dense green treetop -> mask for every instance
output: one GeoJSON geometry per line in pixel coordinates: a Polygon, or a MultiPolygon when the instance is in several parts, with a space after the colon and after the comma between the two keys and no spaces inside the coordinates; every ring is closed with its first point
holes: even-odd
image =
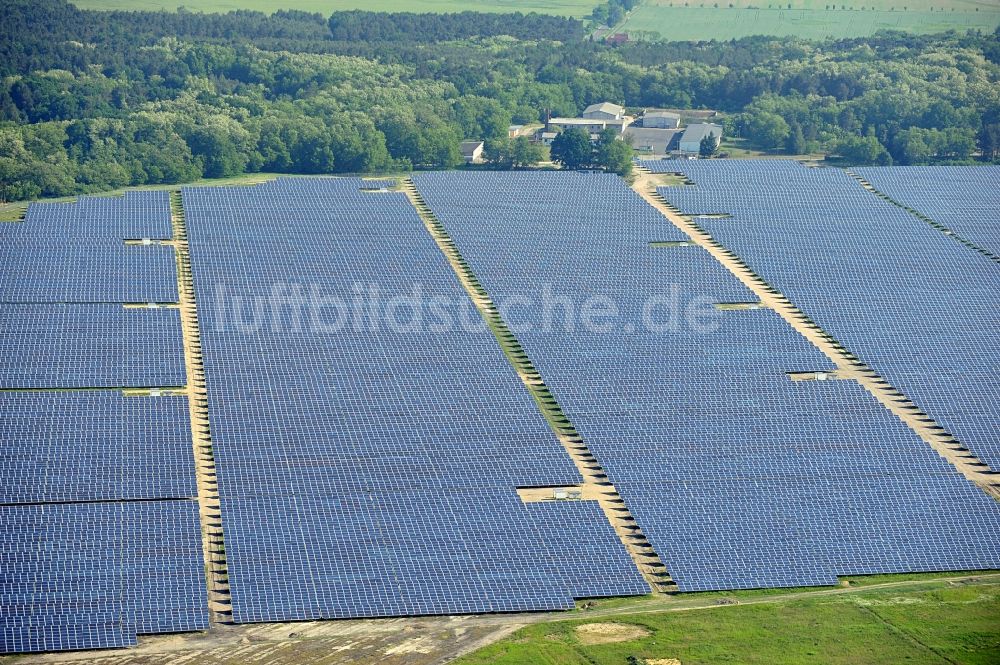
{"type": "MultiPolygon", "coordinates": [[[[459,165],[461,139],[506,140],[508,124],[539,122],[548,114],[573,116],[591,103],[614,100],[636,110],[646,107],[714,108],[723,111],[727,136],[745,137],[758,149],[776,152],[826,151],[847,160],[910,163],[966,160],[980,151],[993,160],[1000,152],[1000,33],[923,36],[883,32],[871,38],[814,42],[755,37],[731,42],[628,44],[617,47],[588,41],[578,20],[530,15],[439,15],[340,13],[328,17],[300,12],[205,14],[190,12],[93,12],[79,10],[64,0],[8,0],[0,4],[0,198],[8,200],[95,191],[145,183],[170,183],[263,170],[293,173],[374,172],[459,165]]],[[[528,164],[538,156],[513,143],[499,148],[503,163],[528,164]]],[[[621,162],[620,147],[607,145],[603,157],[621,162]]]]}

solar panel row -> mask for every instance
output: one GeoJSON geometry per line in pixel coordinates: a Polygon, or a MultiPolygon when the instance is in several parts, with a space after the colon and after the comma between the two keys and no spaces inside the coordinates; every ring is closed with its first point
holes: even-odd
{"type": "Polygon", "coordinates": [[[25,237],[51,241],[85,239],[89,240],[168,239],[172,237],[172,230],[169,194],[164,191],[128,191],[121,197],[98,197],[82,196],[74,203],[35,203],[29,206],[23,223],[4,225],[4,230],[25,237]]]}
{"type": "MultiPolygon", "coordinates": [[[[660,192],[672,203],[688,213],[729,212],[730,218],[695,220],[845,346],[919,406],[993,469],[1000,468],[1000,362],[1000,316],[992,303],[1000,289],[1000,276],[995,263],[891,204],[864,190],[857,182],[838,169],[809,169],[792,162],[766,161],[684,163],[683,167],[698,186],[663,188],[660,192]]],[[[943,196],[937,210],[962,197],[958,187],[954,196],[943,196]]],[[[972,180],[996,170],[967,169],[972,180]]],[[[673,169],[678,167],[663,161],[658,168],[673,169]]],[[[912,177],[920,182],[922,170],[918,169],[912,177]]]]}
{"type": "Polygon", "coordinates": [[[33,204],[25,222],[0,227],[0,389],[0,472],[0,653],[117,647],[135,644],[137,634],[184,631],[208,627],[198,503],[187,498],[196,494],[187,400],[183,397],[131,397],[105,390],[34,390],[178,386],[186,384],[178,310],[124,309],[121,301],[176,301],[177,293],[173,248],[158,246],[125,246],[123,238],[170,234],[169,201],[165,193],[129,193],[122,199],[82,199],[76,204],[33,204]]]}
{"type": "Polygon", "coordinates": [[[0,653],[117,647],[136,644],[136,634],[206,629],[207,620],[197,503],[193,501],[152,501],[0,506],[0,538],[6,558],[0,572],[0,653]]]}
{"type": "Polygon", "coordinates": [[[574,595],[647,593],[648,588],[604,517],[579,501],[565,508],[566,522],[557,526],[544,510],[526,507],[515,492],[518,486],[575,485],[581,479],[403,193],[362,192],[373,184],[355,179],[285,179],[259,186],[183,190],[198,305],[234,620],[240,622],[325,618],[555,609],[571,607],[574,595]]]}
{"type": "Polygon", "coordinates": [[[192,464],[192,452],[187,400],[183,397],[124,397],[120,392],[88,391],[78,392],[0,392],[0,504],[197,497],[192,464]]]}
{"type": "MultiPolygon", "coordinates": [[[[649,590],[597,505],[590,502],[521,503],[516,487],[577,485],[581,480],[403,194],[380,191],[392,183],[350,179],[284,179],[262,186],[185,190],[234,614],[236,622],[568,608],[577,597],[641,594],[649,590]]],[[[718,311],[713,304],[757,299],[699,247],[653,247],[686,238],[615,177],[558,173],[416,175],[417,186],[442,220],[683,590],[830,584],[841,574],[1000,567],[1000,511],[854,382],[789,382],[786,372],[833,369],[828,360],[768,310],[718,311]]],[[[74,393],[0,393],[0,479],[0,542],[12,565],[0,568],[0,651],[126,646],[139,634],[205,628],[207,621],[197,502],[166,498],[190,496],[194,488],[184,398],[132,398],[90,391],[74,393]]],[[[181,385],[185,382],[177,311],[50,303],[0,304],[0,388],[181,385]]],[[[828,224],[790,202],[799,249],[836,278],[876,282],[890,271],[845,254],[828,260],[829,242],[851,244],[835,227],[834,205],[886,255],[911,246],[938,252],[883,209],[872,211],[837,183],[805,191],[828,224]],[[894,232],[871,234],[888,222],[894,232]]],[[[104,251],[99,238],[148,237],[171,221],[165,193],[33,208],[15,232],[41,239],[60,225],[94,251],[104,251]]],[[[961,365],[967,346],[949,353],[940,337],[930,340],[948,363],[925,364],[965,387],[972,376],[988,401],[996,395],[982,364],[996,326],[966,290],[958,335],[979,335],[987,347],[961,365]]],[[[67,251],[43,256],[78,262],[82,285],[54,276],[42,287],[0,271],[15,297],[124,297],[132,286],[97,287],[100,271],[67,251]]],[[[703,213],[741,211],[730,223],[771,195],[754,164],[730,167],[738,193],[690,198],[690,209],[703,213]]],[[[925,288],[929,304],[897,301],[875,288],[884,316],[913,325],[913,340],[942,330],[907,318],[908,307],[937,316],[940,302],[925,288]]],[[[955,406],[952,393],[928,391],[960,422],[984,421],[985,407],[955,406]]],[[[937,261],[928,274],[954,289],[956,266],[937,261]]],[[[134,271],[152,291],[166,283],[143,262],[134,271]]],[[[797,165],[777,164],[759,168],[800,183],[797,165]]],[[[845,319],[867,312],[863,299],[839,307],[845,319]]],[[[893,356],[911,363],[914,349],[899,345],[893,356]]]]}
{"type": "Polygon", "coordinates": [[[0,276],[0,302],[10,303],[89,302],[141,303],[152,302],[169,303],[178,301],[174,251],[171,246],[151,245],[128,245],[116,240],[79,240],[66,244],[40,242],[34,238],[1,238],[0,261],[6,268],[0,276]]]}
{"type": "Polygon", "coordinates": [[[565,581],[573,597],[580,598],[646,594],[649,590],[645,583],[633,573],[634,566],[623,549],[608,542],[612,537],[605,528],[606,518],[597,502],[589,501],[576,503],[572,502],[549,501],[526,504],[550,551],[552,575],[565,581]],[[583,547],[592,551],[586,559],[579,554],[583,547]]]}
{"type": "Polygon", "coordinates": [[[119,302],[176,302],[177,282],[173,247],[150,245],[126,246],[123,240],[133,231],[147,238],[149,230],[170,237],[170,210],[167,192],[131,192],[120,198],[82,198],[76,203],[30,205],[24,222],[0,225],[0,371],[0,388],[56,388],[177,386],[185,384],[178,312],[169,310],[123,309],[119,302]]]}
{"type": "Polygon", "coordinates": [[[1000,166],[986,165],[974,168],[953,166],[875,167],[855,169],[857,173],[880,191],[896,201],[921,213],[996,256],[1000,256],[1000,166]]]}
{"type": "Polygon", "coordinates": [[[176,309],[125,309],[119,304],[0,304],[0,388],[9,389],[115,387],[183,386],[186,382],[179,314],[176,309]]]}
{"type": "MultiPolygon", "coordinates": [[[[517,335],[536,368],[605,471],[681,590],[833,584],[843,574],[994,567],[1000,562],[1000,508],[856,384],[838,381],[790,382],[787,372],[832,370],[832,364],[770,310],[717,311],[710,303],[756,301],[755,297],[699,247],[651,247],[650,241],[681,241],[685,237],[615,177],[566,173],[424,173],[413,176],[417,187],[495,303],[527,297],[535,304],[512,310],[522,327],[517,335]],[[547,323],[539,285],[546,285],[576,313],[599,297],[615,315],[608,326],[594,326],[578,317],[572,325],[547,323]]],[[[708,201],[698,212],[717,212],[708,201]]]]}
{"type": "Polygon", "coordinates": [[[76,203],[40,203],[29,206],[24,222],[0,224],[0,261],[4,268],[0,273],[0,303],[95,302],[176,302],[178,298],[174,251],[170,245],[125,245],[125,239],[171,238],[169,198],[166,192],[129,192],[123,197],[81,197],[76,203]]]}

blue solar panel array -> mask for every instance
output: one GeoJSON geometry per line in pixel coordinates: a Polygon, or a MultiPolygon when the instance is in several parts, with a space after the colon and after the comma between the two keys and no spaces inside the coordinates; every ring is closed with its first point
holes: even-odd
{"type": "Polygon", "coordinates": [[[831,363],[769,309],[717,311],[709,303],[755,302],[756,298],[704,251],[694,246],[654,247],[649,241],[679,241],[685,237],[615,177],[572,173],[422,173],[414,176],[415,184],[495,303],[518,302],[508,314],[529,357],[605,471],[682,591],[836,583],[836,575],[997,567],[1000,562],[1000,506],[948,464],[857,384],[837,381],[790,381],[787,372],[832,370],[831,363]],[[545,287],[577,313],[592,297],[614,305],[613,325],[598,327],[560,319],[548,324],[540,294],[545,287]]]}
{"type": "Polygon", "coordinates": [[[118,391],[33,392],[0,392],[0,504],[194,497],[197,493],[194,477],[190,425],[187,400],[183,397],[165,396],[157,398],[125,397],[118,391]]]}
{"type": "Polygon", "coordinates": [[[198,630],[207,627],[206,598],[197,503],[193,501],[151,501],[0,506],[0,540],[3,544],[4,564],[0,569],[0,653],[119,647],[135,644],[137,634],[198,630]]]}
{"type": "Polygon", "coordinates": [[[520,486],[577,485],[581,479],[403,193],[359,191],[388,184],[352,179],[283,179],[257,187],[187,188],[183,193],[198,305],[234,620],[239,622],[571,608],[575,595],[645,593],[649,590],[606,521],[581,502],[565,508],[567,521],[560,531],[549,513],[525,506],[515,491],[520,486]],[[386,316],[403,295],[413,300],[395,320],[386,316]],[[585,526],[593,541],[569,548],[585,526]]]}
{"type": "Polygon", "coordinates": [[[2,225],[4,231],[40,240],[113,239],[117,240],[168,239],[172,237],[171,213],[168,193],[164,191],[128,191],[121,197],[95,197],[83,196],[73,203],[34,203],[28,207],[24,222],[2,225]]]}
{"type": "Polygon", "coordinates": [[[186,397],[128,397],[104,391],[79,392],[0,392],[0,487],[0,549],[4,554],[0,574],[0,653],[120,647],[135,644],[137,635],[207,629],[207,600],[193,462],[186,397]]]}
{"type": "Polygon", "coordinates": [[[1000,165],[986,165],[976,167],[948,166],[878,167],[862,168],[854,170],[878,190],[900,203],[914,209],[996,256],[1000,256],[1000,165]]]}
{"type": "Polygon", "coordinates": [[[75,203],[37,203],[29,206],[24,222],[0,224],[0,303],[100,302],[129,303],[154,302],[176,302],[178,298],[174,249],[168,245],[147,244],[125,245],[125,239],[171,238],[169,197],[166,192],[128,192],[123,198],[82,197],[75,203]]]}
{"type": "Polygon", "coordinates": [[[11,303],[86,302],[143,303],[153,302],[166,303],[177,302],[178,297],[174,250],[172,246],[154,245],[127,245],[119,240],[78,240],[56,243],[40,241],[36,238],[4,237],[0,225],[0,264],[5,267],[0,276],[0,302],[11,303]]]}
{"type": "Polygon", "coordinates": [[[0,389],[21,388],[153,387],[183,386],[186,382],[179,312],[175,309],[128,309],[113,304],[0,304],[0,389]]]}
{"type": "Polygon", "coordinates": [[[597,502],[545,501],[526,505],[549,549],[551,574],[564,580],[572,596],[578,598],[646,594],[649,590],[645,582],[634,573],[634,566],[613,532],[606,528],[607,520],[597,502]],[[587,551],[589,556],[581,557],[581,551],[587,551]]]}
{"type": "MultiPolygon", "coordinates": [[[[988,257],[973,251],[905,211],[865,191],[858,182],[839,169],[810,169],[788,161],[716,161],[681,163],[697,186],[662,188],[661,193],[672,203],[688,213],[732,213],[729,219],[706,218],[694,220],[796,304],[820,326],[902,392],[994,470],[1000,469],[1000,316],[994,302],[1000,290],[1000,272],[988,257]]],[[[660,162],[660,169],[677,169],[678,163],[660,162]]],[[[981,173],[978,167],[968,169],[970,174],[981,173]]]]}
{"type": "Polygon", "coordinates": [[[176,309],[125,309],[122,302],[177,301],[174,248],[154,245],[126,246],[125,238],[170,237],[170,206],[166,193],[130,193],[119,199],[82,198],[75,204],[32,204],[23,223],[0,224],[0,429],[0,653],[119,647],[137,643],[137,635],[207,628],[207,599],[188,406],[186,397],[125,397],[121,392],[89,388],[184,386],[186,382],[179,314],[176,309]]]}

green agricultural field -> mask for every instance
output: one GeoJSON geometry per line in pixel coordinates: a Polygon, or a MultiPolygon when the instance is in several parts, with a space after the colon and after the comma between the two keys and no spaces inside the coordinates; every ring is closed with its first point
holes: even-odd
{"type": "Polygon", "coordinates": [[[589,15],[599,0],[506,0],[501,3],[484,0],[254,0],[73,0],[78,7],[85,9],[110,10],[173,10],[183,6],[193,11],[212,12],[225,12],[238,9],[250,9],[269,13],[281,9],[291,9],[328,14],[338,10],[362,9],[372,11],[398,12],[402,11],[439,13],[467,11],[494,12],[532,12],[564,16],[583,17],[589,15]]]}
{"type": "MultiPolygon", "coordinates": [[[[988,665],[1000,662],[1000,581],[994,575],[969,583],[940,581],[923,584],[866,589],[844,593],[815,594],[788,600],[779,595],[734,595],[725,605],[711,606],[723,598],[705,593],[701,606],[632,614],[623,612],[614,616],[596,611],[594,618],[542,623],[521,629],[510,637],[456,661],[456,665],[620,665],[631,663],[658,665],[678,662],[688,665],[727,663],[774,665],[796,665],[802,663],[849,665],[899,663],[988,665]]],[[[682,597],[677,603],[692,602],[690,597],[682,597]]]]}
{"type": "Polygon", "coordinates": [[[874,0],[841,1],[835,5],[831,0],[796,0],[781,2],[769,0],[645,0],[618,29],[635,34],[656,33],[671,40],[722,40],[762,34],[808,38],[869,36],[879,30],[891,29],[919,33],[931,33],[952,29],[959,30],[978,29],[992,32],[1000,23],[1000,4],[991,0],[874,0]]]}

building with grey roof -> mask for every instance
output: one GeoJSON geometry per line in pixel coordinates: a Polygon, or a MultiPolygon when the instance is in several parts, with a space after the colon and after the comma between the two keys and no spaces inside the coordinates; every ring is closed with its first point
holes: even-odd
{"type": "Polygon", "coordinates": [[[461,141],[460,147],[460,151],[466,164],[481,163],[483,160],[482,154],[484,149],[484,142],[476,140],[461,141]]]}
{"type": "Polygon", "coordinates": [[[609,120],[622,120],[625,116],[625,108],[619,105],[607,102],[597,104],[593,104],[587,107],[581,116],[586,119],[609,120]]]}
{"type": "Polygon", "coordinates": [[[629,126],[624,131],[625,138],[630,141],[636,152],[653,156],[662,156],[678,150],[682,130],[676,129],[665,129],[629,126]]]}
{"type": "Polygon", "coordinates": [[[645,113],[642,118],[642,126],[646,128],[667,129],[674,129],[679,127],[681,119],[679,114],[667,111],[652,110],[645,113]]]}
{"type": "Polygon", "coordinates": [[[679,142],[679,151],[682,153],[690,153],[697,154],[700,150],[701,141],[708,136],[712,136],[717,147],[721,141],[722,135],[722,127],[718,125],[710,123],[695,123],[687,126],[679,142]]]}

